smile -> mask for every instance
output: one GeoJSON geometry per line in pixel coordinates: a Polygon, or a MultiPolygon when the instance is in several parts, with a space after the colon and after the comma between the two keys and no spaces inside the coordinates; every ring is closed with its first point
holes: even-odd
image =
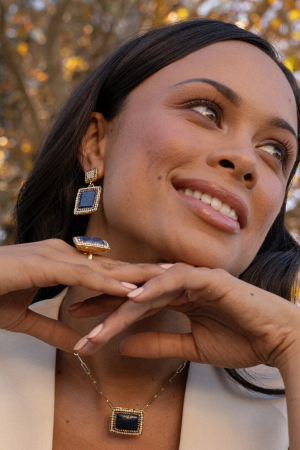
{"type": "Polygon", "coordinates": [[[239,233],[241,229],[245,227],[249,219],[249,212],[247,204],[240,195],[235,192],[230,191],[221,185],[213,181],[191,178],[176,178],[172,180],[173,186],[176,190],[184,204],[189,209],[200,218],[211,225],[223,231],[230,233],[239,233]]]}
{"type": "Polygon", "coordinates": [[[211,206],[214,209],[222,214],[235,220],[238,220],[237,212],[226,203],[224,203],[219,199],[208,194],[204,193],[201,192],[197,190],[193,191],[191,189],[187,188],[185,190],[179,189],[177,191],[188,196],[196,198],[197,200],[201,200],[204,203],[211,206]]]}

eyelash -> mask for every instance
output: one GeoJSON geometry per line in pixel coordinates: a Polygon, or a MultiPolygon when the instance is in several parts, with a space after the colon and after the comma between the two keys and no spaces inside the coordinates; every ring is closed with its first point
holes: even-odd
{"type": "MultiPolygon", "coordinates": [[[[280,140],[282,141],[279,141],[275,144],[274,145],[275,147],[278,143],[279,144],[279,148],[281,151],[283,147],[284,154],[283,159],[281,162],[283,166],[286,166],[288,161],[292,157],[293,153],[293,147],[291,143],[289,141],[285,140],[280,140]]],[[[272,143],[271,145],[273,145],[272,143]]]]}
{"type": "MultiPolygon", "coordinates": [[[[194,99],[187,102],[184,104],[189,108],[200,106],[207,106],[212,108],[216,114],[217,122],[219,122],[223,113],[224,108],[222,104],[215,99],[212,101],[206,98],[204,99],[194,99]]],[[[267,145],[273,145],[278,148],[284,153],[281,162],[282,166],[286,166],[290,158],[293,154],[293,146],[289,141],[285,140],[281,140],[273,144],[264,144],[267,145]]]]}
{"type": "Polygon", "coordinates": [[[187,102],[186,103],[185,105],[190,108],[192,107],[201,106],[208,106],[212,108],[216,112],[217,116],[217,120],[219,121],[220,117],[221,116],[223,112],[223,108],[222,104],[215,99],[212,101],[206,98],[204,99],[194,99],[187,102]]]}

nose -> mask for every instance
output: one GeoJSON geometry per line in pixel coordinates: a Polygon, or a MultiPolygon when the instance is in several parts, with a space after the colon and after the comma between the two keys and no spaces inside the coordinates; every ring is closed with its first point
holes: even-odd
{"type": "Polygon", "coordinates": [[[220,149],[209,152],[206,158],[206,162],[210,167],[219,168],[220,170],[224,170],[237,180],[241,182],[249,189],[253,189],[257,184],[259,177],[255,152],[253,150],[252,146],[247,147],[249,148],[240,146],[220,149]]]}

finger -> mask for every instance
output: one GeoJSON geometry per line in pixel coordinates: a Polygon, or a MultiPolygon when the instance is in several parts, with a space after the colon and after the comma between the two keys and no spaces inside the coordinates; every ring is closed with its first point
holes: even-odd
{"type": "Polygon", "coordinates": [[[130,283],[141,284],[160,274],[164,273],[164,269],[154,264],[116,264],[105,261],[104,259],[98,260],[93,259],[91,260],[86,257],[77,256],[77,252],[73,255],[60,253],[60,251],[51,256],[56,261],[64,262],[77,265],[78,264],[87,266],[96,272],[108,277],[116,279],[120,281],[125,281],[130,283]]]}
{"type": "Polygon", "coordinates": [[[108,296],[103,294],[102,295],[96,296],[79,303],[71,305],[68,309],[70,315],[75,318],[85,318],[94,317],[106,313],[113,312],[118,309],[125,300],[124,298],[108,296]],[[76,307],[76,309],[73,308],[76,307]]]}
{"type": "Polygon", "coordinates": [[[122,340],[119,346],[119,352],[123,355],[134,357],[147,358],[151,359],[160,358],[180,358],[199,362],[197,351],[193,337],[191,333],[183,334],[156,332],[148,332],[144,333],[141,333],[129,336],[122,340]]]}
{"type": "MultiPolygon", "coordinates": [[[[126,287],[119,281],[106,275],[102,275],[92,268],[85,264],[77,264],[65,263],[58,261],[48,261],[47,267],[41,266],[36,268],[35,277],[39,287],[47,287],[62,284],[70,286],[81,286],[99,292],[104,292],[110,295],[123,297],[132,290],[126,287]]],[[[28,284],[31,284],[31,280],[27,280],[28,284]]]]}
{"type": "MultiPolygon", "coordinates": [[[[97,256],[91,260],[87,258],[84,254],[60,239],[51,239],[32,244],[22,244],[13,246],[14,251],[18,251],[17,257],[24,260],[24,267],[31,265],[35,265],[45,266],[47,259],[74,264],[83,264],[104,275],[112,277],[121,281],[129,281],[127,277],[135,279],[138,284],[143,283],[152,277],[164,272],[162,268],[154,264],[139,264],[135,265],[120,261],[110,259],[105,256],[97,256]],[[37,258],[32,258],[28,262],[28,254],[32,254],[37,258]]],[[[11,254],[8,251],[8,256],[11,254]]]]}
{"type": "Polygon", "coordinates": [[[118,309],[107,317],[87,335],[88,341],[94,345],[82,348],[76,347],[76,351],[83,355],[86,354],[91,354],[104,345],[112,338],[126,329],[136,322],[148,316],[156,313],[171,301],[169,297],[173,295],[173,293],[168,296],[156,299],[152,302],[138,304],[128,300],[123,303],[118,309]],[[91,352],[86,352],[88,348],[91,352]],[[81,353],[84,349],[85,353],[81,353]]]}
{"type": "Polygon", "coordinates": [[[151,279],[143,285],[143,287],[129,293],[128,297],[136,303],[146,302],[150,300],[161,296],[167,293],[181,289],[182,290],[197,290],[200,295],[202,293],[211,298],[212,288],[211,284],[214,284],[214,296],[216,293],[216,289],[220,283],[220,279],[225,276],[231,277],[234,280],[228,273],[220,269],[213,269],[189,267],[181,264],[175,264],[163,273],[151,279]]]}
{"type": "MultiPolygon", "coordinates": [[[[78,250],[73,246],[68,244],[64,241],[60,239],[49,239],[38,243],[41,245],[49,246],[50,248],[69,255],[86,258],[88,257],[82,252],[78,250]]],[[[118,260],[114,260],[100,253],[95,253],[93,257],[96,261],[100,261],[105,263],[117,265],[127,265],[131,263],[118,260]]]]}
{"type": "Polygon", "coordinates": [[[142,358],[179,358],[184,359],[202,364],[207,364],[219,367],[239,368],[252,366],[265,362],[261,360],[254,354],[250,344],[245,338],[235,335],[230,339],[221,340],[209,335],[209,331],[204,329],[200,347],[196,343],[192,334],[179,334],[156,332],[150,332],[137,334],[129,336],[122,340],[119,346],[119,352],[123,355],[142,358]]]}
{"type": "Polygon", "coordinates": [[[52,346],[68,352],[73,352],[73,348],[77,341],[81,338],[80,334],[68,326],[56,320],[45,317],[31,310],[27,310],[25,319],[16,327],[15,332],[24,333],[34,337],[52,346]]]}

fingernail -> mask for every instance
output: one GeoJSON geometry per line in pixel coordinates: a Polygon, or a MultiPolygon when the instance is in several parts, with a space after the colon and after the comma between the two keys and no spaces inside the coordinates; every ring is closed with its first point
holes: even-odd
{"type": "Polygon", "coordinates": [[[67,310],[72,311],[77,309],[84,303],[82,302],[77,302],[79,303],[75,303],[68,307],[67,310]]]}
{"type": "Polygon", "coordinates": [[[166,270],[174,266],[174,264],[164,264],[160,265],[160,267],[166,270]]]}
{"type": "Polygon", "coordinates": [[[100,324],[93,329],[86,337],[88,338],[86,339],[90,339],[96,337],[101,331],[103,327],[103,324],[102,323],[100,324]]]}
{"type": "Polygon", "coordinates": [[[75,351],[79,351],[90,341],[85,337],[83,337],[83,338],[79,340],[76,344],[73,349],[75,351]]]}
{"type": "Polygon", "coordinates": [[[128,294],[127,293],[127,297],[132,298],[134,298],[141,294],[144,290],[144,288],[143,287],[139,287],[139,288],[133,291],[128,294]]]}
{"type": "Polygon", "coordinates": [[[126,282],[121,282],[121,284],[125,287],[129,289],[137,289],[137,286],[134,284],[126,282]]]}

